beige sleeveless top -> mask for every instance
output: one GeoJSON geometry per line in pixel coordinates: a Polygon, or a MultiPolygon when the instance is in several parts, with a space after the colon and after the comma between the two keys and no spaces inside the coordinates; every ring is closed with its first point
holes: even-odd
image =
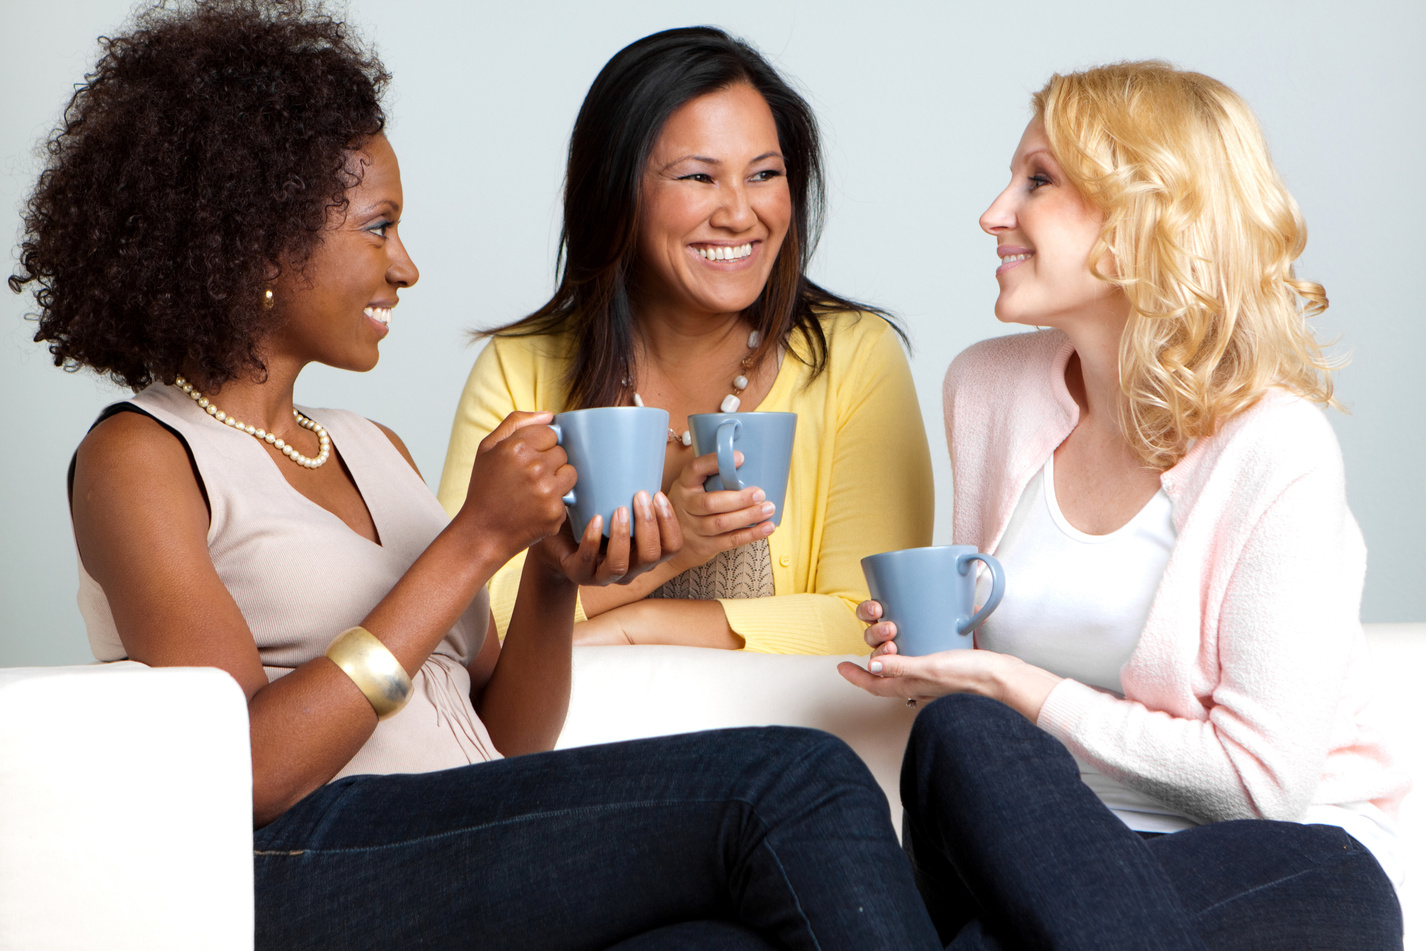
{"type": "MultiPolygon", "coordinates": [[[[334,635],[361,622],[449,521],[429,489],[381,430],[366,419],[346,411],[301,409],[328,429],[334,448],[348,467],[375,524],[380,545],[353,532],[341,519],[301,495],[281,476],[278,464],[254,438],[215,421],[176,388],[155,384],[129,401],[179,434],[188,445],[207,494],[211,516],[207,539],[212,563],[248,623],[270,682],[323,653],[334,635]]],[[[427,772],[500,757],[470,702],[470,679],[464,665],[480,650],[489,623],[488,598],[483,588],[413,679],[414,695],[403,711],[383,721],[339,775],[427,772]]],[[[126,658],[103,589],[86,573],[81,561],[79,603],[94,655],[103,662],[126,658]]]]}

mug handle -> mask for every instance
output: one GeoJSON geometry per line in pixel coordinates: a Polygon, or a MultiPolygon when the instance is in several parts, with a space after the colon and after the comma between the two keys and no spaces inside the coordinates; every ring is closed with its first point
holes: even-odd
{"type": "Polygon", "coordinates": [[[962,576],[966,575],[973,561],[980,561],[990,569],[992,577],[992,588],[986,603],[969,619],[956,625],[956,630],[959,635],[977,629],[1000,603],[1004,592],[1004,573],[1001,565],[993,556],[977,552],[960,555],[956,563],[957,570],[962,576]]]}
{"type": "MultiPolygon", "coordinates": [[[[547,425],[554,431],[558,445],[563,445],[563,438],[562,429],[558,423],[552,423],[547,425]]],[[[573,487],[562,499],[563,503],[568,506],[574,506],[577,504],[573,487]]]]}
{"type": "Polygon", "coordinates": [[[741,426],[741,421],[734,419],[720,421],[716,431],[716,449],[718,465],[718,474],[724,490],[740,491],[744,486],[737,476],[733,453],[733,441],[741,426]]]}

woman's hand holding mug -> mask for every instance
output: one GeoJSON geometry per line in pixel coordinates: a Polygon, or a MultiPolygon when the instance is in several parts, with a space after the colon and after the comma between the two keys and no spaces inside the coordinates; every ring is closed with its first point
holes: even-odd
{"type": "Polygon", "coordinates": [[[480,518],[482,539],[494,539],[505,561],[527,547],[552,571],[579,585],[601,585],[626,582],[674,556],[682,544],[682,532],[671,505],[661,491],[652,497],[642,491],[634,495],[632,520],[628,506],[618,508],[612,515],[607,547],[604,543],[603,517],[597,514],[587,522],[577,542],[567,516],[565,499],[578,482],[578,475],[550,424],[554,417],[550,412],[511,412],[480,444],[473,465],[468,500],[484,500],[477,511],[465,506],[457,517],[480,518]]]}
{"type": "MultiPolygon", "coordinates": [[[[761,488],[749,486],[737,491],[706,491],[703,483],[718,472],[717,453],[709,453],[691,460],[670,488],[669,498],[682,530],[684,548],[671,560],[671,567],[680,572],[706,563],[720,552],[732,549],[770,535],[775,526],[770,519],[774,512],[774,505],[766,500],[761,488]]],[[[737,464],[742,464],[742,455],[739,451],[735,456],[737,464]]]]}

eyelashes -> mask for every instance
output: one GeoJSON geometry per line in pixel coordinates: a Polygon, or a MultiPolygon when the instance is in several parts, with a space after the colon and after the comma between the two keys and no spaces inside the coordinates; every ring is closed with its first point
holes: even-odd
{"type": "MultiPolygon", "coordinates": [[[[761,183],[784,177],[786,173],[780,169],[762,169],[749,176],[749,181],[761,183]]],[[[680,176],[676,180],[685,181],[695,181],[706,184],[714,184],[714,179],[711,174],[704,172],[695,172],[680,176]]]]}

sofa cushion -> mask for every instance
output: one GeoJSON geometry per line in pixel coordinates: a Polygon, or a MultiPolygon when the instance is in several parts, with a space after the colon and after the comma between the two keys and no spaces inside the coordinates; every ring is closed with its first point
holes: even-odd
{"type": "Polygon", "coordinates": [[[96,949],[251,951],[253,944],[252,788],[247,706],[237,682],[219,670],[190,668],[153,669],[129,662],[101,666],[0,669],[0,866],[0,947],[34,951],[96,949]]]}
{"type": "Polygon", "coordinates": [[[875,697],[849,684],[835,669],[845,659],[865,664],[866,657],[783,655],[670,646],[576,647],[569,715],[556,748],[564,748],[725,727],[779,725],[819,728],[842,738],[865,762],[888,795],[894,827],[900,829],[901,806],[898,791],[900,765],[915,710],[898,701],[875,697]]]}

